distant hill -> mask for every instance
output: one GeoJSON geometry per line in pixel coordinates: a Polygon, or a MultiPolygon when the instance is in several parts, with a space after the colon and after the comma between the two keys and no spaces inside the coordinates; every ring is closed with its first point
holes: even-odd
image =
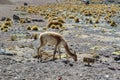
{"type": "Polygon", "coordinates": [[[12,4],[12,2],[8,0],[0,0],[0,4],[12,4]]]}
{"type": "MultiPolygon", "coordinates": [[[[26,3],[31,4],[35,4],[35,5],[39,4],[37,5],[44,4],[55,3],[57,1],[55,0],[0,0],[0,4],[14,4],[18,5],[21,4],[19,5],[26,3]]],[[[57,0],[60,1],[64,1],[62,0],[57,0]]]]}
{"type": "Polygon", "coordinates": [[[120,0],[88,0],[92,3],[120,3],[120,0]]]}
{"type": "Polygon", "coordinates": [[[119,3],[120,1],[120,0],[102,0],[106,3],[119,3]]]}

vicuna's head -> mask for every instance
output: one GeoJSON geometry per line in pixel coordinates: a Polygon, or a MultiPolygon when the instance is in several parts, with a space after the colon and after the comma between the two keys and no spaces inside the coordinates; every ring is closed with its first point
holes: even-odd
{"type": "Polygon", "coordinates": [[[73,61],[77,61],[77,55],[75,51],[74,50],[74,53],[71,57],[75,60],[73,61]]]}

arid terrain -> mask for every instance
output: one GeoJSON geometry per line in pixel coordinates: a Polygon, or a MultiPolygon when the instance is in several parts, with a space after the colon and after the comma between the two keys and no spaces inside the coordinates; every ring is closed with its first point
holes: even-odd
{"type": "Polygon", "coordinates": [[[102,2],[102,0],[91,0],[90,4],[85,3],[81,1],[75,0],[8,0],[0,0],[0,80],[120,80],[120,4],[116,3],[117,2],[112,3],[108,2],[102,2]],[[51,31],[59,33],[65,38],[69,46],[70,51],[73,52],[75,51],[77,55],[78,61],[74,62],[72,58],[68,56],[64,48],[61,48],[62,55],[62,59],[58,58],[58,54],[56,54],[56,60],[52,62],[52,57],[54,49],[54,46],[47,45],[43,50],[43,61],[38,63],[37,57],[38,57],[37,53],[37,49],[40,44],[39,36],[41,33],[51,31]],[[84,60],[86,58],[89,60],[84,60]]]}

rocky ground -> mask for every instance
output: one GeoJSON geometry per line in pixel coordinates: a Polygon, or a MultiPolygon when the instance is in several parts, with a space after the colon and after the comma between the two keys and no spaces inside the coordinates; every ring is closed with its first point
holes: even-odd
{"type": "MultiPolygon", "coordinates": [[[[75,51],[77,52],[78,60],[79,61],[75,62],[70,58],[68,60],[64,54],[65,53],[66,53],[63,48],[62,51],[63,55],[61,61],[60,59],[54,60],[56,61],[51,61],[52,56],[51,56],[54,49],[54,47],[48,46],[45,47],[46,54],[49,54],[50,57],[46,57],[44,61],[39,63],[38,63],[36,58],[33,57],[37,55],[36,49],[39,45],[39,40],[35,40],[28,35],[30,35],[34,33],[41,34],[39,33],[45,32],[44,27],[46,27],[47,21],[42,17],[38,15],[25,15],[25,16],[33,18],[39,18],[45,21],[41,22],[38,22],[26,23],[22,25],[18,23],[14,23],[12,27],[10,28],[8,32],[6,32],[0,31],[0,80],[120,80],[120,56],[119,51],[120,53],[120,19],[119,12],[118,14],[114,19],[116,22],[118,26],[116,27],[111,27],[108,23],[107,25],[104,21],[97,24],[97,27],[93,27],[91,24],[87,24],[82,20],[81,19],[79,23],[74,23],[74,21],[70,20],[66,21],[66,24],[63,26],[66,26],[66,30],[60,32],[60,30],[54,29],[50,29],[46,31],[52,31],[59,32],[64,36],[67,41],[71,51],[75,51]],[[90,66],[86,65],[86,63],[82,61],[84,57],[90,57],[92,52],[99,56],[95,62],[95,63],[90,66]],[[40,30],[36,31],[30,31],[26,30],[25,26],[29,25],[38,25],[40,30]],[[11,41],[12,36],[18,36],[12,40],[11,41]],[[112,54],[114,53],[118,53],[119,55],[114,55],[112,54]]],[[[22,18],[23,16],[19,11],[15,11],[14,8],[20,5],[23,5],[24,1],[24,0],[10,0],[10,2],[4,2],[4,5],[0,3],[0,18],[7,17],[8,17],[12,18],[13,14],[19,14],[22,18]]],[[[57,1],[55,0],[48,0],[50,1],[38,0],[35,1],[31,0],[25,0],[27,3],[33,5],[53,3],[57,1]]]]}

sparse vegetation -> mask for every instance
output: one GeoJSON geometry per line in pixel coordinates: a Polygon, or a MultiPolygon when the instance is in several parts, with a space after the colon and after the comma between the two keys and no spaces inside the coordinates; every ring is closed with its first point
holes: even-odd
{"type": "Polygon", "coordinates": [[[55,22],[57,21],[53,22],[49,22],[47,26],[47,28],[58,29],[63,29],[63,24],[60,22],[55,22]]]}
{"type": "Polygon", "coordinates": [[[24,18],[20,18],[20,23],[22,24],[26,22],[26,19],[24,18]]]}
{"type": "Polygon", "coordinates": [[[84,57],[83,60],[83,62],[87,63],[88,66],[90,66],[90,63],[95,63],[95,59],[94,58],[84,57]]]}
{"type": "Polygon", "coordinates": [[[94,29],[95,28],[99,27],[97,25],[93,25],[94,29]]]}
{"type": "Polygon", "coordinates": [[[79,23],[79,18],[74,18],[75,22],[75,23],[79,23]]]}
{"type": "Polygon", "coordinates": [[[31,30],[31,26],[27,26],[27,30],[31,30]]]}
{"type": "Polygon", "coordinates": [[[110,24],[111,26],[116,27],[118,25],[113,21],[111,21],[110,24]]]}
{"type": "Polygon", "coordinates": [[[1,29],[2,30],[4,30],[3,26],[1,29]]]}
{"type": "Polygon", "coordinates": [[[99,20],[98,17],[95,21],[95,23],[99,23],[99,20]]]}
{"type": "Polygon", "coordinates": [[[3,28],[3,32],[7,32],[9,30],[5,28],[4,30],[3,28]]]}
{"type": "Polygon", "coordinates": [[[16,35],[12,35],[10,38],[11,41],[16,41],[17,40],[17,36],[16,35]]]}
{"type": "Polygon", "coordinates": [[[32,35],[33,39],[35,39],[35,40],[39,38],[36,36],[39,36],[35,33],[33,34],[32,35]]]}
{"type": "Polygon", "coordinates": [[[32,26],[31,30],[36,31],[40,30],[37,28],[39,27],[35,25],[33,26],[32,26]]]}

